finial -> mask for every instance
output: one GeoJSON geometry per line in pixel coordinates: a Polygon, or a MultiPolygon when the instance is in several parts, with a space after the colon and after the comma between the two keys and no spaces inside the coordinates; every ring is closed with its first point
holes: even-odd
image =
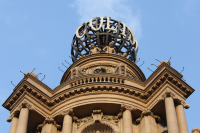
{"type": "Polygon", "coordinates": [[[34,68],[31,73],[36,69],[34,68]]]}
{"type": "Polygon", "coordinates": [[[159,66],[154,65],[156,64],[150,64],[153,65],[157,67],[159,66]]]}
{"type": "Polygon", "coordinates": [[[180,73],[182,73],[184,70],[184,66],[183,69],[180,73]]]}
{"type": "Polygon", "coordinates": [[[43,73],[39,73],[37,76],[41,74],[43,73]]]}
{"type": "Polygon", "coordinates": [[[64,73],[64,71],[60,69],[60,67],[57,68],[64,73]]]}
{"type": "Polygon", "coordinates": [[[155,71],[152,71],[149,67],[148,69],[153,72],[155,71]]]}
{"type": "Polygon", "coordinates": [[[69,68],[65,66],[63,62],[62,64],[63,66],[67,68],[69,68]]]}
{"type": "Polygon", "coordinates": [[[45,74],[44,77],[41,81],[45,78],[45,74]]]}
{"type": "Polygon", "coordinates": [[[146,61],[142,61],[144,62],[138,67],[141,67],[144,63],[146,61]]]}
{"type": "Polygon", "coordinates": [[[17,86],[13,84],[11,80],[11,83],[13,86],[17,86]]]}
{"type": "Polygon", "coordinates": [[[65,59],[65,62],[69,64],[70,65],[72,64],[68,63],[65,59]]]}
{"type": "Polygon", "coordinates": [[[140,61],[140,57],[139,59],[135,64],[139,62],[140,61]]]}

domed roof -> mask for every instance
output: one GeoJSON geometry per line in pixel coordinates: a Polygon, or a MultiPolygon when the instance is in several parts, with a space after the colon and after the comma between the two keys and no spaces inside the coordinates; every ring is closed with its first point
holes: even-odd
{"type": "Polygon", "coordinates": [[[30,74],[36,78],[38,79],[38,77],[35,73],[31,72],[28,72],[24,74],[24,78],[27,74],[30,74]]]}

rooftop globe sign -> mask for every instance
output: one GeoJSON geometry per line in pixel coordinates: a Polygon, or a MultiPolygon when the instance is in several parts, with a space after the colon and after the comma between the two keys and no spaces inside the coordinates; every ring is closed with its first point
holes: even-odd
{"type": "Polygon", "coordinates": [[[73,62],[79,59],[92,54],[106,53],[111,54],[117,54],[121,56],[125,57],[134,62],[136,62],[138,49],[138,44],[132,31],[130,28],[126,27],[125,23],[112,19],[109,17],[95,17],[97,18],[93,18],[88,22],[83,23],[78,29],[77,27],[76,33],[73,38],[72,43],[71,55],[72,57],[73,62]]]}

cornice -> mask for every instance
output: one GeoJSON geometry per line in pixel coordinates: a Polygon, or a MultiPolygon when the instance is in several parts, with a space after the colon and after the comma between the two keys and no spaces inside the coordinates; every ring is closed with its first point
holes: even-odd
{"type": "MultiPolygon", "coordinates": [[[[80,94],[85,95],[97,94],[106,93],[119,95],[123,95],[126,97],[130,97],[136,100],[146,103],[152,98],[153,98],[156,93],[156,89],[157,90],[161,87],[164,82],[166,82],[178,90],[181,94],[187,98],[193,91],[192,87],[188,89],[179,83],[184,82],[182,81],[171,73],[171,72],[166,69],[159,74],[145,90],[142,90],[139,88],[121,83],[114,83],[110,82],[110,83],[103,82],[87,83],[79,85],[76,85],[68,89],[62,91],[55,95],[51,97],[48,97],[45,93],[41,92],[38,88],[34,86],[30,83],[28,81],[24,80],[25,84],[22,83],[19,87],[12,95],[9,99],[10,99],[10,101],[3,104],[3,106],[9,109],[19,96],[25,91],[31,94],[35,97],[40,101],[46,105],[51,108],[59,105],[60,101],[62,101],[66,99],[69,99],[69,97],[73,97],[77,94],[81,96],[80,94]],[[23,87],[21,86],[24,85],[23,87]],[[81,93],[86,93],[84,94],[81,93]]],[[[90,77],[92,76],[87,76],[90,77]]]]}

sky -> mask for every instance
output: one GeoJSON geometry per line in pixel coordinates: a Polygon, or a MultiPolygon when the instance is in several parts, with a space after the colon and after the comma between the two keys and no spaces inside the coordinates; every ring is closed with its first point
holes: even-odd
{"type": "MultiPolygon", "coordinates": [[[[185,111],[188,124],[189,132],[196,127],[200,128],[199,121],[200,117],[199,113],[200,107],[198,104],[200,102],[199,98],[200,92],[198,83],[198,77],[200,73],[199,65],[200,49],[200,43],[199,39],[200,31],[200,0],[170,0],[166,1],[156,0],[141,1],[137,0],[81,0],[67,1],[61,0],[57,1],[49,0],[45,0],[41,1],[37,0],[32,1],[22,0],[0,0],[0,76],[0,104],[2,104],[12,92],[15,87],[11,84],[11,80],[15,86],[21,81],[23,75],[20,71],[24,73],[32,71],[35,67],[34,73],[38,74],[43,73],[38,76],[40,80],[45,76],[44,83],[53,89],[59,85],[63,72],[58,69],[59,66],[64,72],[67,69],[62,65],[66,60],[72,64],[70,57],[71,42],[77,28],[86,21],[88,21],[92,18],[102,16],[102,17],[109,16],[113,19],[124,22],[134,32],[139,48],[138,57],[141,60],[136,64],[140,66],[144,60],[144,64],[140,67],[147,79],[152,73],[148,68],[153,71],[157,68],[153,64],[158,65],[159,62],[155,59],[162,61],[171,59],[171,66],[180,72],[184,69],[182,73],[187,84],[197,90],[185,101],[190,104],[190,108],[185,111]]],[[[10,115],[8,110],[0,106],[0,125],[5,128],[1,128],[1,132],[8,132],[10,127],[10,123],[6,122],[6,118],[10,115]]]]}

